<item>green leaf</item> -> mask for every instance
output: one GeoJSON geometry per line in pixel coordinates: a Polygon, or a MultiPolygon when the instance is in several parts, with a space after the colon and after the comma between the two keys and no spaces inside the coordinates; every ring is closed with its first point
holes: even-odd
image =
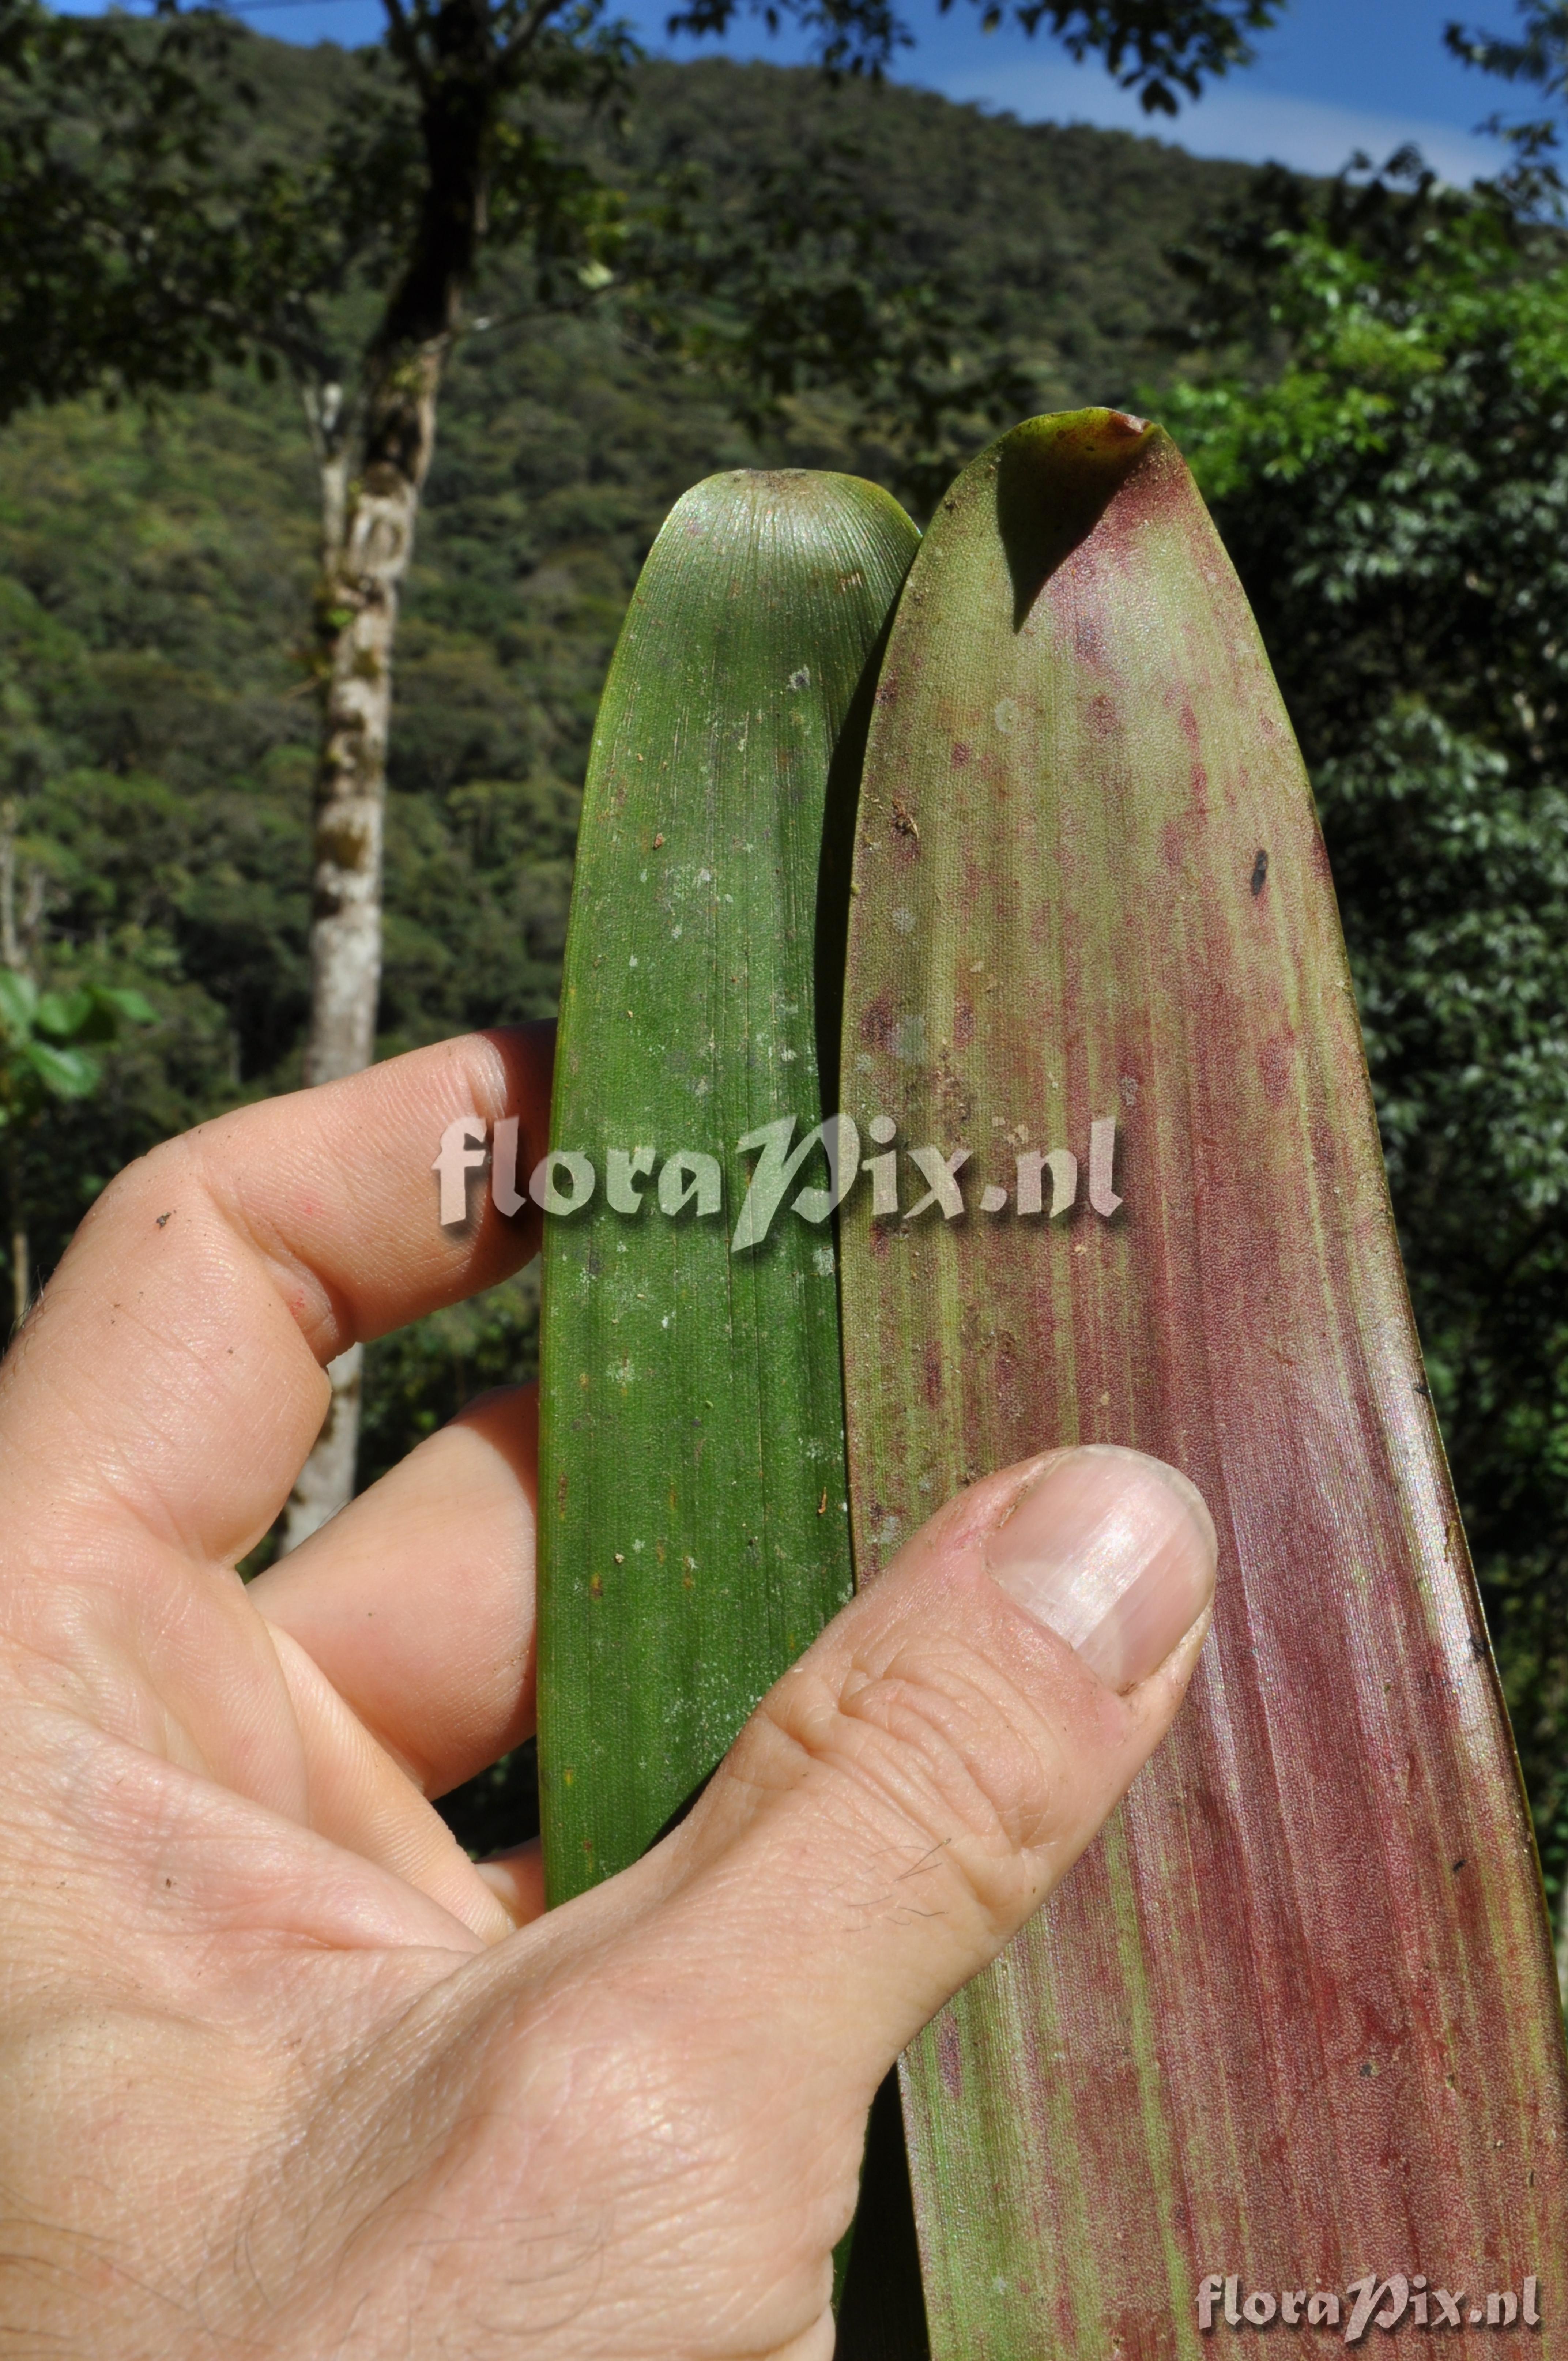
{"type": "Polygon", "coordinates": [[[69,1100],[88,1097],[97,1087],[101,1071],[96,1061],[80,1049],[56,1049],[37,1040],[26,1044],[23,1056],[53,1096],[69,1100]]]}
{"type": "Polygon", "coordinates": [[[552,1140],[593,1163],[596,1193],[583,1214],[547,1218],[542,1343],[540,1782],[548,1891],[556,1903],[635,1860],[711,1772],[754,1703],[850,1594],[833,1229],[791,1210],[802,1189],[826,1190],[826,1157],[813,1148],[758,1244],[738,1247],[754,1153],[737,1143],[775,1124],[806,1139],[829,1108],[858,759],[879,635],[918,537],[900,509],[878,489],[847,477],[739,472],[712,478],[680,500],[662,531],[635,592],[600,708],[585,799],[562,998],[552,1140]],[[713,1158],[722,1204],[667,1212],[682,1184],[675,1152],[713,1158]],[[613,1150],[624,1159],[616,1190],[641,1194],[641,1211],[618,1212],[608,1200],[613,1150]],[[827,931],[828,1007],[817,993],[818,878],[827,931]]]}
{"type": "Polygon", "coordinates": [[[30,1028],[38,996],[36,989],[27,976],[0,965],[0,1022],[16,1039],[25,1038],[30,1028]]]}
{"type": "Polygon", "coordinates": [[[59,1042],[112,1042],[117,1038],[122,1022],[156,1023],[156,1013],[139,991],[94,983],[65,993],[49,992],[38,997],[33,1020],[37,1029],[59,1042]]]}
{"type": "Polygon", "coordinates": [[[94,995],[90,990],[79,989],[69,994],[48,992],[40,995],[37,1003],[33,1020],[37,1029],[58,1041],[68,1041],[77,1038],[94,1012],[94,995]]]}
{"type": "Polygon", "coordinates": [[[156,1013],[138,991],[94,984],[81,995],[89,1002],[73,1036],[75,1039],[106,1043],[117,1040],[124,1022],[156,1023],[156,1013]]]}
{"type": "Polygon", "coordinates": [[[94,999],[100,1006],[124,1021],[138,1024],[155,1024],[158,1020],[157,1012],[143,994],[134,988],[94,985],[91,988],[94,999]]]}
{"type": "MultiPolygon", "coordinates": [[[[1177,451],[1160,430],[1093,411],[1021,426],[970,467],[938,511],[892,631],[866,763],[842,1039],[846,1105],[861,1122],[893,1117],[904,1147],[969,1148],[962,1217],[875,1218],[861,1193],[842,1214],[844,1341],[857,1567],[863,1579],[966,1478],[1052,1446],[1098,1441],[1158,1453],[1200,1484],[1223,1537],[1215,1628],[1177,1730],[1045,1911],[920,2038],[905,2060],[905,2117],[937,2361],[1205,2351],[1196,2299],[1206,2274],[1239,2275],[1241,2290],[1344,2290],[1366,2269],[1501,2290],[1568,2253],[1568,2090],[1550,1940],[1517,1771],[1409,1311],[1335,906],[1307,782],[1246,602],[1177,451]],[[1061,1213],[1024,1211],[1020,1196],[1047,1152],[1064,1151],[1061,1213]]],[[[900,1166],[905,1213],[927,1182],[900,1166]]]]}

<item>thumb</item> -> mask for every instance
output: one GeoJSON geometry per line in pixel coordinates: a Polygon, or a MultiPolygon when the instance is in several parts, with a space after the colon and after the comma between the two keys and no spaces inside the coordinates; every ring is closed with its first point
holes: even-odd
{"type": "Polygon", "coordinates": [[[745,1960],[746,2011],[811,2081],[820,2073],[839,2097],[868,2098],[900,2051],[958,1988],[990,1961],[1064,1876],[1170,1726],[1207,1631],[1216,1563],[1215,1529],[1199,1493],[1176,1471],[1135,1451],[1095,1445],[1050,1455],[981,1481],[936,1516],[764,1698],[689,1820],[642,1867],[662,1869],[659,1917],[709,1959],[745,1960]]]}

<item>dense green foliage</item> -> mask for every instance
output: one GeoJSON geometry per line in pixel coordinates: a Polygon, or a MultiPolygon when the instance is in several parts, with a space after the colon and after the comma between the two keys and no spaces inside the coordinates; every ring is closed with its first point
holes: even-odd
{"type": "Polygon", "coordinates": [[[631,123],[632,194],[626,223],[627,321],[663,351],[681,350],[756,434],[774,445],[876,476],[923,514],[977,446],[1030,408],[1066,406],[1096,393],[1125,394],[1153,357],[1150,335],[1178,306],[1165,247],[1247,176],[1236,167],[1202,165],[1168,148],[1083,128],[1025,127],[924,94],[716,66],[650,71],[631,123]]]}
{"type": "Polygon", "coordinates": [[[1243,235],[1212,260],[1205,311],[1217,335],[1265,322],[1287,364],[1262,386],[1241,376],[1176,392],[1167,411],[1195,463],[1253,599],[1314,777],[1352,954],[1391,1181],[1430,1371],[1484,1588],[1552,1885],[1568,1876],[1568,274],[1554,239],[1521,236],[1505,211],[1442,204],[1426,189],[1384,189],[1325,213],[1277,181],[1259,187],[1243,235]]]}
{"type": "Polygon", "coordinates": [[[0,418],[33,399],[57,400],[88,390],[131,391],[204,383],[216,358],[236,359],[247,350],[233,297],[255,268],[256,247],[237,231],[231,206],[215,213],[210,197],[229,177],[233,112],[248,113],[243,83],[231,70],[244,39],[218,11],[138,22],[124,15],[92,22],[49,11],[39,0],[0,0],[0,347],[7,357],[0,386],[0,418]]]}
{"type": "MultiPolygon", "coordinates": [[[[825,380],[923,451],[911,481],[933,499],[969,447],[941,448],[941,423],[966,412],[994,426],[1028,390],[999,348],[966,375],[962,345],[976,308],[965,282],[931,274],[864,167],[815,109],[756,154],[727,125],[717,144],[721,174],[705,173],[686,151],[674,172],[639,170],[616,148],[633,96],[631,28],[597,0],[389,0],[383,39],[349,56],[324,50],[309,91],[211,0],[156,0],[151,19],[61,14],[40,0],[0,0],[0,420],[32,402],[83,393],[159,395],[210,385],[220,364],[254,364],[299,386],[321,461],[425,472],[429,425],[412,384],[432,394],[478,278],[501,264],[510,286],[558,307],[616,280],[667,341],[707,351],[737,381],[742,415],[777,424],[780,395],[825,380]],[[708,298],[707,317],[690,320],[691,298],[708,298]]],[[[1043,28],[1077,58],[1098,57],[1154,115],[1252,58],[1247,35],[1272,23],[1284,0],[977,0],[988,29],[1011,15],[1030,35],[1043,28]]],[[[716,35],[750,7],[774,28],[793,15],[833,75],[877,79],[916,35],[887,0],[693,0],[671,25],[716,35]]]]}
{"type": "Polygon", "coordinates": [[[37,1122],[55,1104],[90,1096],[101,1078],[101,1067],[85,1044],[113,1041],[123,1020],[154,1023],[157,1017],[140,994],[93,983],[69,994],[39,993],[26,973],[0,967],[0,1129],[13,1130],[37,1122]]]}

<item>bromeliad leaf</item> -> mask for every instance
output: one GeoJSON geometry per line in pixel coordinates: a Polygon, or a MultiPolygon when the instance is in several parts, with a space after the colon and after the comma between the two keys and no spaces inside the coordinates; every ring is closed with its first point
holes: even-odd
{"type": "Polygon", "coordinates": [[[588,1189],[584,1211],[547,1221],[542,1343],[540,1772],[548,1892],[556,1903],[635,1860],[709,1773],[757,1700],[851,1591],[829,1159],[811,1137],[831,1109],[858,762],[878,639],[918,538],[901,509],[874,487],[846,477],[789,472],[719,476],[685,495],[668,519],[640,580],[602,699],[585,798],[564,982],[553,1125],[563,1205],[588,1189]],[[773,1213],[760,1226],[742,1211],[750,1179],[773,1213]]]}
{"type": "MultiPolygon", "coordinates": [[[[1174,445],[1138,421],[1094,411],[1020,426],[970,467],[938,511],[890,636],[866,763],[842,1041],[846,1105],[863,1126],[882,1115],[926,1164],[901,1167],[901,1215],[849,1201],[841,1246],[851,1494],[861,1577],[967,1477],[1054,1445],[1102,1440],[1160,1454],[1200,1483],[1222,1536],[1215,1631],[1175,1734],[1039,1919],[917,2042],[905,2064],[905,2112],[937,2361],[1201,2355],[1223,2290],[1258,2292],[1255,2320],[1298,2288],[1341,2301],[1368,2271],[1395,2289],[1520,2290],[1568,2254],[1568,2080],[1545,1915],[1517,1771],[1408,1306],[1333,897],[1305,774],[1245,599],[1174,445]],[[936,1201],[929,1174],[963,1147],[960,1212],[936,1201]]],[[[1484,2301],[1474,2294],[1442,2334],[1445,2354],[1490,2352],[1484,2301]]]]}

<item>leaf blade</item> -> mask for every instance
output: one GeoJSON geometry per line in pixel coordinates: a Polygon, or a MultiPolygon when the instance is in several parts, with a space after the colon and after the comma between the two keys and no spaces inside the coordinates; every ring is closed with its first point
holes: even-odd
{"type": "Polygon", "coordinates": [[[79,989],[70,993],[46,992],[38,999],[33,1015],[34,1027],[57,1043],[67,1044],[76,1038],[93,1011],[93,995],[89,990],[79,989]]]}
{"type": "MultiPolygon", "coordinates": [[[[660,1213],[663,1170],[624,1180],[647,1195],[641,1213],[617,1213],[599,1200],[577,1226],[547,1221],[542,1360],[541,1790],[548,1889],[554,1903],[636,1859],[708,1774],[752,1705],[851,1591],[832,1235],[782,1206],[755,1252],[732,1252],[744,1175],[736,1143],[793,1116],[798,1140],[828,1112],[821,1070],[817,907],[842,911],[868,666],[917,536],[889,497],[850,478],[738,474],[711,479],[678,502],[643,570],[604,695],[587,791],[565,973],[552,1141],[608,1164],[607,1149],[714,1154],[728,1191],[718,1214],[660,1213]]],[[[791,1187],[821,1180],[819,1161],[791,1187]]]]}
{"type": "Polygon", "coordinates": [[[25,1038],[30,1028],[38,997],[36,989],[28,976],[0,964],[0,1023],[16,1041],[25,1038]]]}
{"type": "Polygon", "coordinates": [[[102,1074],[98,1062],[82,1050],[75,1048],[58,1049],[38,1039],[25,1043],[22,1056],[53,1096],[66,1100],[83,1099],[95,1092],[102,1074]]]}
{"type": "Polygon", "coordinates": [[[1223,1537],[1216,1631],[1178,1731],[1045,1913],[912,2048],[903,2067],[911,2155],[937,2361],[1032,2361],[1044,2350],[1198,2354],[1197,2280],[1236,2272],[1245,2287],[1343,2289],[1361,2269],[1524,2275],[1568,2249],[1568,2099],[1547,1931],[1514,1763],[1409,1315],[1337,920],[1307,784],[1245,601],[1172,445],[1111,413],[1086,412],[1015,430],[966,471],[932,525],[890,637],[867,761],[842,1061],[850,1112],[894,1115],[904,1138],[981,1147],[976,1178],[1018,1189],[1014,1155],[1068,1147],[1087,1179],[1093,1124],[1116,1120],[1118,1215],[982,1215],[902,1231],[847,1207],[842,1252],[851,1495],[862,1579],[937,1500],[974,1473],[1058,1444],[1104,1439],[1157,1452],[1201,1483],[1223,1537]]]}

